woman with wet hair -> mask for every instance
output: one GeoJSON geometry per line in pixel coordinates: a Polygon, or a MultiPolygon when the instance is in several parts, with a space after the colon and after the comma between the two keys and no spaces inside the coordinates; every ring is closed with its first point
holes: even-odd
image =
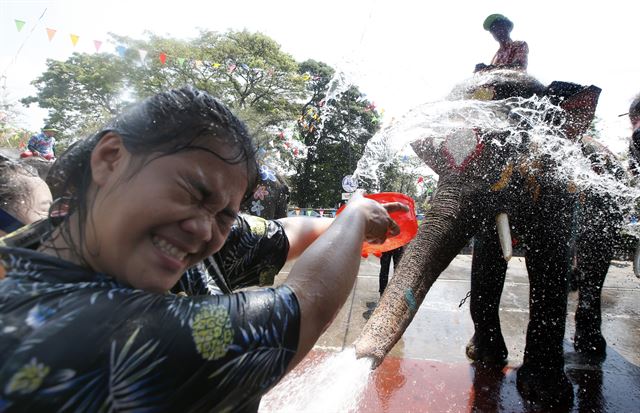
{"type": "Polygon", "coordinates": [[[304,357],[346,300],[358,272],[362,241],[380,242],[399,231],[387,212],[404,208],[397,204],[382,205],[357,195],[338,218],[298,259],[285,283],[279,287],[217,295],[189,295],[169,293],[188,269],[193,269],[223,247],[244,197],[252,193],[257,171],[251,139],[242,123],[228,109],[207,93],[188,87],[154,96],[117,117],[104,130],[70,148],[48,174],[54,193],[65,195],[54,202],[49,219],[31,228],[31,236],[23,238],[20,233],[4,238],[0,253],[7,269],[7,278],[0,283],[0,388],[3,411],[113,410],[178,411],[254,411],[261,396],[304,357]]]}

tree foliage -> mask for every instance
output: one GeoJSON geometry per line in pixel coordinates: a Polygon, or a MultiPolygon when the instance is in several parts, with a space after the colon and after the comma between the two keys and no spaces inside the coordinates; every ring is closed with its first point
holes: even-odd
{"type": "Polygon", "coordinates": [[[220,98],[240,116],[245,118],[251,130],[258,136],[263,136],[265,131],[295,118],[305,93],[303,80],[298,74],[296,61],[289,55],[280,50],[280,45],[265,35],[243,31],[222,33],[204,31],[194,40],[173,39],[150,34],[146,41],[112,34],[114,41],[127,49],[122,57],[112,54],[75,54],[64,62],[48,60],[46,71],[33,82],[39,93],[22,101],[26,104],[36,103],[49,110],[48,122],[65,132],[67,137],[106,121],[127,104],[165,90],[191,84],[220,98]],[[147,57],[142,61],[139,50],[147,51],[147,57]],[[157,57],[163,52],[166,58],[164,63],[157,57]]]}
{"type": "Polygon", "coordinates": [[[308,78],[307,88],[310,98],[303,106],[296,127],[298,136],[307,148],[307,156],[295,162],[296,173],[293,177],[294,190],[291,198],[297,206],[304,207],[316,206],[333,207],[340,201],[342,192],[341,181],[344,176],[353,172],[363,152],[367,142],[379,128],[378,122],[379,116],[375,108],[355,86],[350,86],[346,91],[335,96],[328,95],[335,70],[323,63],[309,60],[300,65],[299,72],[308,78]]]}
{"type": "Polygon", "coordinates": [[[46,61],[47,68],[44,73],[31,83],[39,90],[36,96],[28,97],[22,100],[23,104],[37,103],[40,107],[48,109],[48,124],[63,132],[63,136],[82,136],[119,112],[128,103],[124,97],[127,68],[125,62],[109,54],[84,54],[74,53],[70,58],[63,62],[50,59],[46,61]]]}
{"type": "Polygon", "coordinates": [[[47,122],[63,132],[62,139],[83,137],[94,131],[129,104],[165,90],[191,84],[218,97],[247,123],[259,146],[276,152],[281,172],[296,172],[293,178],[293,201],[301,206],[332,206],[340,199],[342,177],[354,170],[368,140],[377,131],[379,115],[375,108],[354,85],[342,93],[332,93],[334,70],[326,64],[311,60],[299,64],[272,39],[262,34],[243,31],[216,32],[203,30],[195,39],[176,39],[148,33],[144,40],[111,34],[114,42],[119,45],[120,54],[75,54],[65,61],[48,60],[46,71],[31,83],[38,89],[35,95],[21,100],[26,105],[35,103],[49,111],[47,122]],[[275,138],[284,132],[307,147],[304,156],[295,156],[288,144],[275,138]]]}

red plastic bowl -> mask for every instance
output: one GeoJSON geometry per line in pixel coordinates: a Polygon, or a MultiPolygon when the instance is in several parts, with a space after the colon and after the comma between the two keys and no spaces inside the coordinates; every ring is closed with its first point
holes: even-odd
{"type": "MultiPolygon", "coordinates": [[[[401,211],[393,212],[390,215],[400,228],[400,234],[394,237],[389,238],[382,244],[371,244],[364,242],[362,248],[362,256],[366,257],[370,254],[380,257],[383,252],[389,251],[408,244],[416,235],[418,227],[415,210],[415,204],[412,198],[402,193],[390,192],[383,192],[374,194],[367,194],[363,196],[372,199],[380,203],[400,202],[410,207],[408,212],[401,211]]],[[[347,205],[343,205],[336,213],[337,216],[347,205]]]]}

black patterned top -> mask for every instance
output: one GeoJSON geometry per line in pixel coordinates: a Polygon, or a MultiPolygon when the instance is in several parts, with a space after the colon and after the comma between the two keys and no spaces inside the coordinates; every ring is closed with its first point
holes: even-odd
{"type": "MultiPolygon", "coordinates": [[[[188,297],[176,294],[156,294],[127,287],[108,276],[30,249],[2,246],[0,250],[7,272],[7,278],[0,282],[0,411],[242,411],[255,408],[260,397],[283,376],[297,348],[300,319],[299,307],[293,291],[285,286],[221,295],[200,295],[188,297]]],[[[278,262],[285,262],[280,250],[279,261],[270,259],[266,267],[255,264],[264,255],[256,249],[261,242],[266,249],[278,237],[264,238],[269,230],[282,231],[281,227],[266,223],[262,235],[251,219],[241,219],[246,225],[237,229],[235,241],[243,246],[225,245],[226,251],[236,251],[243,264],[233,266],[223,250],[211,259],[223,269],[222,276],[230,289],[260,281],[260,275],[270,276],[278,262]],[[233,273],[233,268],[253,274],[233,273]]]]}
{"type": "Polygon", "coordinates": [[[258,285],[263,286],[272,285],[276,276],[285,263],[289,249],[289,243],[283,228],[280,222],[249,215],[239,215],[222,249],[196,266],[187,271],[176,286],[171,290],[175,293],[184,292],[188,295],[214,294],[229,293],[238,289],[258,285]]]}

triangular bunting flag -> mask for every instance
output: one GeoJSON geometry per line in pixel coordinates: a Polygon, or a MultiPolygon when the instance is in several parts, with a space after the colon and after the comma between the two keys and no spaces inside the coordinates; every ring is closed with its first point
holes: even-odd
{"type": "Polygon", "coordinates": [[[181,57],[177,58],[177,59],[180,66],[184,66],[185,60],[187,59],[181,57]]]}
{"type": "Polygon", "coordinates": [[[166,63],[167,55],[163,52],[159,54],[159,57],[161,64],[165,65],[164,64],[166,63]]]}
{"type": "Polygon", "coordinates": [[[97,53],[98,51],[99,53],[99,50],[102,44],[102,41],[96,40],[94,40],[94,45],[97,53]]]}
{"type": "Polygon", "coordinates": [[[20,32],[23,28],[26,22],[24,21],[15,19],[14,21],[16,26],[17,31],[20,32]]]}
{"type": "Polygon", "coordinates": [[[196,68],[201,68],[203,64],[202,60],[195,60],[194,63],[196,68]]]}
{"type": "Polygon", "coordinates": [[[56,29],[46,28],[47,34],[49,41],[51,41],[55,35],[56,33],[56,29]]]}
{"type": "Polygon", "coordinates": [[[116,48],[116,50],[118,54],[121,58],[123,58],[125,57],[125,53],[127,49],[126,47],[122,45],[118,45],[116,48]]]}
{"type": "Polygon", "coordinates": [[[212,67],[213,66],[214,68],[218,68],[222,65],[219,63],[213,63],[212,67]]]}
{"type": "Polygon", "coordinates": [[[70,34],[70,38],[73,46],[75,47],[79,39],[79,36],[74,34],[70,34]]]}
{"type": "Polygon", "coordinates": [[[146,57],[148,53],[147,51],[143,50],[139,49],[141,50],[138,50],[140,58],[141,61],[144,62],[146,57]]]}

